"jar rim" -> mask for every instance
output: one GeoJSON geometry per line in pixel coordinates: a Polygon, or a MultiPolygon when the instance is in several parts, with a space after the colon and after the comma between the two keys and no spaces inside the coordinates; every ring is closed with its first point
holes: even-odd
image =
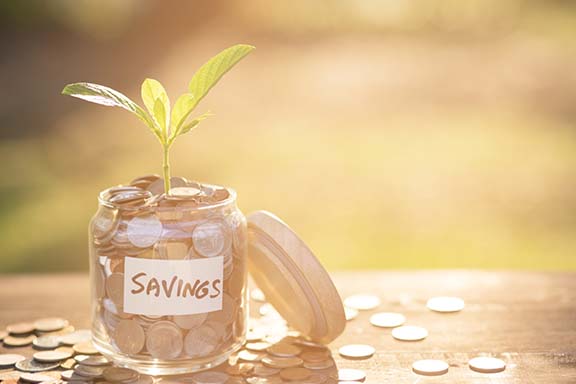
{"type": "MultiPolygon", "coordinates": [[[[204,183],[200,184],[204,186],[223,188],[229,192],[229,196],[225,199],[217,202],[199,206],[185,206],[185,207],[176,205],[174,206],[162,206],[162,210],[171,210],[184,209],[188,211],[205,211],[224,207],[235,203],[237,199],[237,192],[232,188],[219,185],[204,183]]],[[[148,209],[151,207],[158,208],[158,205],[152,204],[148,205],[131,207],[121,206],[111,202],[104,197],[111,189],[121,187],[126,187],[127,185],[118,184],[120,185],[111,186],[101,191],[98,195],[98,199],[99,205],[104,206],[109,208],[120,209],[120,208],[127,211],[136,211],[144,208],[148,209]]],[[[147,203],[158,195],[153,195],[145,199],[147,203]]]]}

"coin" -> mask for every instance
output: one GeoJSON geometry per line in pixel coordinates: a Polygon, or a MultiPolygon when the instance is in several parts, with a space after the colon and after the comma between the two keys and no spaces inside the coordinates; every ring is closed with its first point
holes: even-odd
{"type": "Polygon", "coordinates": [[[199,225],[193,230],[192,237],[194,248],[201,255],[207,257],[213,257],[221,255],[225,247],[226,238],[222,224],[217,221],[208,221],[199,225]]]}
{"type": "Polygon", "coordinates": [[[138,372],[134,370],[126,368],[114,367],[109,367],[103,370],[103,376],[105,380],[112,383],[115,382],[128,383],[136,380],[139,376],[138,372]]]}
{"type": "Polygon", "coordinates": [[[277,377],[250,377],[245,379],[248,384],[281,384],[285,382],[281,379],[277,377]]]}
{"type": "Polygon", "coordinates": [[[331,355],[330,351],[327,349],[315,349],[315,350],[303,352],[300,356],[301,358],[306,361],[323,361],[330,357],[331,355]]]}
{"type": "Polygon", "coordinates": [[[78,354],[74,356],[75,361],[79,363],[89,358],[91,356],[78,354]]]}
{"type": "Polygon", "coordinates": [[[272,355],[282,357],[291,357],[299,355],[303,351],[296,346],[286,343],[278,343],[272,345],[265,350],[272,355]]]}
{"type": "Polygon", "coordinates": [[[345,315],[346,320],[349,321],[354,319],[358,316],[359,312],[357,309],[346,307],[344,307],[345,315]]]}
{"type": "Polygon", "coordinates": [[[222,384],[226,383],[229,378],[229,375],[223,372],[209,371],[197,373],[192,376],[193,383],[198,384],[222,384]]]}
{"type": "Polygon", "coordinates": [[[74,371],[76,374],[84,377],[91,378],[98,378],[102,376],[104,371],[104,368],[100,367],[81,365],[80,364],[75,366],[74,371]]]}
{"type": "Polygon", "coordinates": [[[297,367],[303,364],[303,360],[297,357],[282,357],[268,356],[261,359],[262,363],[269,367],[276,368],[288,368],[297,367]]]}
{"type": "Polygon", "coordinates": [[[320,370],[327,369],[334,366],[335,362],[330,358],[329,359],[318,361],[304,361],[303,366],[306,368],[316,370],[320,370]]]}
{"type": "Polygon", "coordinates": [[[81,329],[62,336],[60,338],[60,342],[65,345],[73,345],[82,342],[90,341],[92,337],[91,335],[91,331],[86,329],[81,329]]]}
{"type": "Polygon", "coordinates": [[[155,323],[148,329],[145,343],[148,351],[153,357],[163,359],[173,359],[179,356],[184,348],[181,330],[173,322],[167,321],[160,321],[155,323]]]}
{"type": "Polygon", "coordinates": [[[420,360],[413,363],[412,368],[413,372],[420,375],[431,376],[443,375],[443,374],[447,373],[449,369],[449,365],[445,362],[441,360],[434,360],[430,359],[428,360],[420,360]]]}
{"type": "Polygon", "coordinates": [[[76,360],[72,358],[70,358],[60,364],[60,367],[64,369],[69,370],[73,368],[76,364],[76,360]]]}
{"type": "Polygon", "coordinates": [[[42,352],[37,352],[33,354],[33,358],[37,361],[42,362],[60,362],[67,359],[71,357],[72,355],[68,353],[55,351],[40,351],[42,352]]]}
{"type": "Polygon", "coordinates": [[[201,313],[197,314],[172,316],[172,321],[180,327],[180,328],[189,330],[198,327],[204,323],[208,315],[207,313],[201,313]]]}
{"type": "Polygon", "coordinates": [[[91,356],[79,362],[79,363],[83,365],[94,366],[106,366],[111,364],[111,363],[106,357],[99,355],[95,355],[97,356],[91,356]]]}
{"type": "Polygon", "coordinates": [[[15,364],[16,369],[26,372],[38,372],[51,370],[56,368],[60,365],[57,363],[51,363],[41,362],[31,359],[27,359],[19,361],[15,364]]]}
{"type": "Polygon", "coordinates": [[[120,273],[112,273],[106,280],[106,291],[108,296],[114,303],[119,309],[123,308],[124,292],[124,274],[120,273]]]}
{"type": "Polygon", "coordinates": [[[206,355],[214,351],[218,342],[218,335],[212,327],[205,325],[200,326],[200,327],[190,330],[187,334],[184,341],[184,348],[187,355],[191,357],[194,357],[206,355]]]}
{"type": "Polygon", "coordinates": [[[27,359],[23,356],[18,354],[0,354],[0,367],[5,367],[12,366],[18,362],[27,359]]]}
{"type": "Polygon", "coordinates": [[[203,192],[199,189],[194,187],[177,187],[175,188],[171,188],[169,193],[170,197],[183,199],[187,199],[195,197],[201,194],[203,192]]]}
{"type": "Polygon", "coordinates": [[[295,368],[286,368],[281,370],[279,375],[282,379],[290,381],[299,381],[299,382],[308,378],[312,373],[311,371],[305,368],[293,367],[295,368]]]}
{"type": "Polygon", "coordinates": [[[395,339],[403,341],[417,341],[422,340],[428,336],[428,331],[424,328],[416,326],[400,326],[392,330],[392,335],[395,339]]]}
{"type": "Polygon", "coordinates": [[[91,341],[85,341],[75,344],[74,343],[73,349],[76,353],[80,354],[89,355],[97,354],[99,353],[97,349],[96,349],[91,341]]]}
{"type": "Polygon", "coordinates": [[[57,348],[60,344],[60,338],[57,336],[42,336],[33,340],[33,344],[35,348],[42,349],[53,349],[57,348]]]}
{"type": "Polygon", "coordinates": [[[266,355],[263,353],[258,352],[254,352],[243,349],[238,354],[238,358],[245,361],[254,362],[259,361],[266,355]]]}
{"type": "Polygon", "coordinates": [[[364,294],[357,294],[359,295],[354,295],[347,297],[344,301],[344,305],[347,307],[359,310],[370,310],[375,308],[380,305],[380,300],[377,296],[364,294]]]}
{"type": "Polygon", "coordinates": [[[366,375],[364,371],[356,369],[339,369],[335,378],[341,382],[344,381],[350,381],[355,382],[360,381],[364,381],[366,377],[366,375]]]}
{"type": "Polygon", "coordinates": [[[353,358],[358,359],[371,357],[375,352],[374,347],[368,345],[360,344],[352,344],[343,346],[339,350],[339,354],[344,357],[349,358],[353,358]]]}
{"type": "Polygon", "coordinates": [[[159,241],[154,248],[154,257],[158,259],[169,260],[182,260],[187,259],[189,248],[187,244],[183,242],[179,241],[159,241]]]}
{"type": "Polygon", "coordinates": [[[401,314],[397,313],[389,312],[382,312],[374,314],[370,318],[370,323],[373,325],[378,327],[389,328],[397,327],[403,324],[406,320],[405,316],[401,314]]]}
{"type": "Polygon", "coordinates": [[[268,349],[271,345],[270,343],[266,342],[250,342],[252,343],[247,343],[245,346],[246,349],[252,351],[264,351],[268,349]]]}
{"type": "Polygon", "coordinates": [[[280,369],[276,368],[272,368],[261,364],[258,364],[254,366],[252,373],[257,376],[260,376],[265,377],[274,375],[280,372],[280,369]]]}
{"type": "Polygon", "coordinates": [[[446,313],[455,312],[461,311],[465,305],[464,301],[460,298],[456,297],[433,297],[427,301],[427,308],[433,311],[438,312],[446,313]]]}
{"type": "Polygon", "coordinates": [[[496,373],[504,371],[506,367],[506,363],[503,360],[491,357],[477,357],[472,359],[468,362],[470,369],[471,369],[477,372],[484,373],[496,373]]]}
{"type": "Polygon", "coordinates": [[[230,375],[236,376],[241,375],[245,375],[251,372],[254,368],[254,364],[250,363],[236,363],[238,364],[231,365],[226,368],[226,372],[230,375]]]}
{"type": "Polygon", "coordinates": [[[145,214],[135,217],[128,223],[127,230],[127,235],[130,242],[136,247],[145,248],[152,246],[159,240],[163,229],[161,221],[153,214],[145,214]]]}
{"type": "Polygon", "coordinates": [[[45,318],[39,319],[34,322],[34,326],[37,331],[44,332],[51,332],[59,330],[64,328],[69,325],[68,321],[64,319],[55,317],[45,318]]]}
{"type": "Polygon", "coordinates": [[[23,335],[28,334],[34,332],[35,328],[33,323],[23,322],[19,322],[21,323],[16,323],[8,325],[6,329],[10,334],[15,335],[23,335]]]}
{"type": "Polygon", "coordinates": [[[113,342],[120,351],[127,354],[135,354],[139,352],[143,349],[145,343],[146,337],[144,330],[136,320],[121,320],[116,327],[113,333],[113,342]]]}
{"type": "Polygon", "coordinates": [[[302,382],[302,384],[322,384],[328,381],[328,376],[324,374],[320,373],[312,373],[307,379],[302,382]]]}
{"type": "Polygon", "coordinates": [[[8,336],[3,339],[3,342],[6,346],[19,347],[28,345],[32,343],[36,337],[36,336],[32,335],[24,337],[20,337],[8,336]]]}
{"type": "Polygon", "coordinates": [[[48,375],[35,373],[24,373],[20,376],[20,380],[23,381],[32,383],[53,382],[58,381],[54,378],[48,375]]]}

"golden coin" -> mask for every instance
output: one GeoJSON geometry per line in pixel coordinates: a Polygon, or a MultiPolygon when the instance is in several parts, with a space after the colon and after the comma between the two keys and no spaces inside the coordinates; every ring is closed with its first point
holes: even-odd
{"type": "Polygon", "coordinates": [[[344,301],[344,305],[347,307],[359,310],[370,310],[375,308],[380,305],[380,300],[377,296],[365,294],[357,294],[359,295],[354,295],[347,297],[344,301]]]}
{"type": "Polygon", "coordinates": [[[288,368],[297,367],[303,364],[303,360],[297,357],[282,357],[268,356],[261,359],[262,363],[267,366],[274,368],[288,368]]]}
{"type": "Polygon", "coordinates": [[[304,361],[303,366],[306,368],[316,370],[321,370],[330,368],[334,366],[335,364],[334,360],[330,358],[328,358],[324,360],[314,361],[304,361]]]}
{"type": "MultiPolygon", "coordinates": [[[[320,373],[313,373],[301,384],[322,384],[327,382],[329,378],[327,375],[320,373]]],[[[338,384],[348,384],[345,382],[341,382],[338,384]]],[[[357,384],[357,382],[353,382],[353,384],[357,384]]]]}
{"type": "Polygon", "coordinates": [[[400,326],[392,330],[392,335],[395,339],[403,341],[417,341],[422,340],[428,336],[428,331],[424,328],[416,326],[400,326]]]}
{"type": "Polygon", "coordinates": [[[300,356],[303,360],[308,361],[323,361],[329,358],[330,358],[331,354],[329,350],[327,349],[321,350],[323,349],[316,349],[312,351],[307,351],[301,354],[300,356]]]}
{"type": "Polygon", "coordinates": [[[72,358],[70,358],[60,364],[60,367],[67,370],[71,370],[76,364],[76,360],[72,358]]]}
{"type": "Polygon", "coordinates": [[[272,355],[282,357],[291,357],[299,355],[303,351],[295,345],[293,345],[286,343],[278,343],[274,344],[267,348],[267,352],[272,355]]]}
{"type": "Polygon", "coordinates": [[[7,346],[16,347],[20,347],[25,346],[31,344],[36,337],[36,336],[32,335],[24,337],[20,337],[8,336],[3,339],[3,343],[7,346]]]}
{"type": "Polygon", "coordinates": [[[263,377],[272,376],[280,372],[280,369],[276,368],[272,368],[261,364],[258,364],[254,366],[253,373],[255,376],[261,376],[263,377]]]}
{"type": "Polygon", "coordinates": [[[380,312],[382,313],[377,313],[371,316],[370,321],[371,324],[378,327],[391,328],[397,327],[403,324],[406,320],[405,316],[399,313],[387,312],[380,312]]]}
{"type": "Polygon", "coordinates": [[[447,373],[449,369],[449,365],[445,362],[441,360],[420,360],[413,363],[412,368],[413,372],[420,375],[431,376],[443,375],[443,374],[447,373]]]}
{"type": "Polygon", "coordinates": [[[45,318],[39,319],[34,322],[34,326],[37,331],[44,332],[51,332],[60,330],[64,328],[69,325],[69,321],[62,318],[54,317],[49,318],[45,318]]]}
{"type": "Polygon", "coordinates": [[[120,273],[112,273],[106,280],[106,289],[107,295],[114,303],[119,309],[123,308],[124,292],[124,274],[120,273]]]}
{"type": "Polygon", "coordinates": [[[170,189],[170,197],[183,199],[187,199],[195,197],[201,194],[203,192],[199,189],[194,187],[176,187],[170,189]]]}
{"type": "Polygon", "coordinates": [[[103,376],[106,381],[114,383],[115,382],[128,383],[137,380],[139,376],[138,372],[134,370],[126,368],[112,367],[104,369],[103,376]]]}
{"type": "Polygon", "coordinates": [[[227,382],[229,378],[229,375],[223,372],[211,371],[205,371],[203,372],[197,373],[192,376],[192,379],[195,384],[223,384],[227,382]]]}
{"type": "Polygon", "coordinates": [[[266,342],[250,342],[252,343],[247,343],[245,346],[246,349],[252,351],[264,351],[268,349],[271,345],[270,343],[266,342]]]}
{"type": "Polygon", "coordinates": [[[116,327],[113,333],[113,343],[120,351],[129,355],[139,353],[144,348],[146,337],[144,330],[136,320],[130,320],[121,320],[116,327]]]}
{"type": "Polygon", "coordinates": [[[254,352],[243,349],[238,354],[238,358],[241,360],[252,362],[256,362],[261,360],[264,356],[267,356],[263,353],[259,352],[254,352]]]}
{"type": "Polygon", "coordinates": [[[455,297],[433,297],[427,301],[427,308],[435,312],[448,313],[461,311],[465,306],[464,302],[461,298],[455,297]]]}
{"type": "Polygon", "coordinates": [[[484,373],[496,373],[504,371],[506,368],[506,364],[503,360],[491,357],[477,357],[469,360],[469,368],[477,372],[484,373]]]}
{"type": "Polygon", "coordinates": [[[184,344],[181,331],[173,322],[167,321],[159,321],[150,326],[147,332],[145,344],[148,351],[154,358],[165,359],[173,359],[179,356],[184,348],[184,344]]]}
{"type": "Polygon", "coordinates": [[[18,354],[0,354],[0,367],[5,367],[12,366],[18,362],[27,359],[23,356],[18,354]]]}
{"type": "Polygon", "coordinates": [[[343,357],[356,359],[372,357],[375,352],[375,348],[369,345],[361,344],[351,344],[343,346],[339,349],[339,354],[343,357]]]}
{"type": "Polygon", "coordinates": [[[37,352],[33,354],[33,358],[38,361],[43,362],[59,362],[67,359],[71,357],[72,355],[68,353],[56,351],[40,351],[42,352],[37,352]]]}
{"type": "Polygon", "coordinates": [[[82,342],[75,344],[74,343],[73,349],[76,353],[80,354],[89,355],[97,354],[99,353],[97,349],[96,349],[91,341],[84,341],[86,342],[82,342]]]}
{"type": "Polygon", "coordinates": [[[254,364],[250,363],[240,363],[232,365],[226,367],[226,372],[230,375],[236,376],[241,375],[245,375],[253,371],[254,367],[254,364]]]}
{"type": "Polygon", "coordinates": [[[300,382],[306,379],[311,375],[311,371],[305,368],[285,368],[287,369],[282,369],[280,372],[280,377],[285,380],[292,381],[298,381],[300,382]]]}
{"type": "Polygon", "coordinates": [[[33,323],[25,322],[19,322],[21,323],[16,323],[8,325],[6,328],[7,332],[8,332],[13,335],[23,335],[31,333],[35,331],[35,328],[33,323]]]}

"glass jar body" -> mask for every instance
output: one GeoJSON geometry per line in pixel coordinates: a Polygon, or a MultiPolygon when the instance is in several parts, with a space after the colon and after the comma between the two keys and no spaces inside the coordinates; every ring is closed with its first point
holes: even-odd
{"type": "Polygon", "coordinates": [[[210,368],[223,362],[245,342],[248,314],[246,250],[246,219],[236,206],[235,192],[226,190],[228,197],[214,202],[164,198],[160,199],[150,196],[143,199],[113,198],[118,195],[107,190],[100,194],[98,210],[90,222],[89,233],[90,272],[92,292],[92,330],[94,343],[101,353],[119,365],[154,375],[181,374],[210,368]]]}

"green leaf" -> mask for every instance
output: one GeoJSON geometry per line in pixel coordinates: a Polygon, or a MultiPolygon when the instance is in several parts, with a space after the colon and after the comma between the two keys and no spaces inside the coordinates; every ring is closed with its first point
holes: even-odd
{"type": "MultiPolygon", "coordinates": [[[[183,125],[177,134],[177,136],[182,135],[189,132],[198,126],[199,123],[204,120],[213,115],[212,113],[208,111],[185,124],[183,125]]],[[[171,144],[176,138],[176,136],[172,136],[171,139],[169,143],[171,144]]]]}
{"type": "Polygon", "coordinates": [[[159,138],[159,132],[155,126],[154,122],[146,112],[139,106],[123,94],[111,88],[96,84],[83,82],[69,84],[64,87],[62,94],[78,98],[94,103],[106,106],[111,106],[123,108],[133,113],[149,127],[155,135],[159,138]]]}
{"type": "Polygon", "coordinates": [[[169,136],[167,131],[168,127],[167,116],[164,104],[160,98],[157,98],[154,104],[153,111],[154,116],[160,127],[161,133],[162,131],[162,135],[165,139],[169,136]]]}
{"type": "Polygon", "coordinates": [[[255,49],[255,47],[248,45],[239,44],[228,48],[213,57],[200,68],[194,75],[189,84],[189,90],[195,98],[194,107],[205,97],[210,90],[222,77],[226,73],[243,58],[255,49]]]}
{"type": "Polygon", "coordinates": [[[168,96],[164,88],[160,82],[154,79],[146,78],[142,84],[141,89],[141,96],[144,103],[150,114],[153,115],[159,126],[168,126],[166,122],[166,117],[170,116],[170,104],[168,96]],[[164,117],[162,118],[156,116],[155,109],[155,105],[158,98],[163,103],[164,111],[164,117]],[[163,119],[164,123],[161,122],[163,119]]]}
{"type": "Polygon", "coordinates": [[[171,117],[172,129],[171,135],[174,137],[178,135],[178,131],[194,108],[195,101],[193,95],[189,93],[185,93],[178,98],[175,103],[173,108],[171,117]]]}

